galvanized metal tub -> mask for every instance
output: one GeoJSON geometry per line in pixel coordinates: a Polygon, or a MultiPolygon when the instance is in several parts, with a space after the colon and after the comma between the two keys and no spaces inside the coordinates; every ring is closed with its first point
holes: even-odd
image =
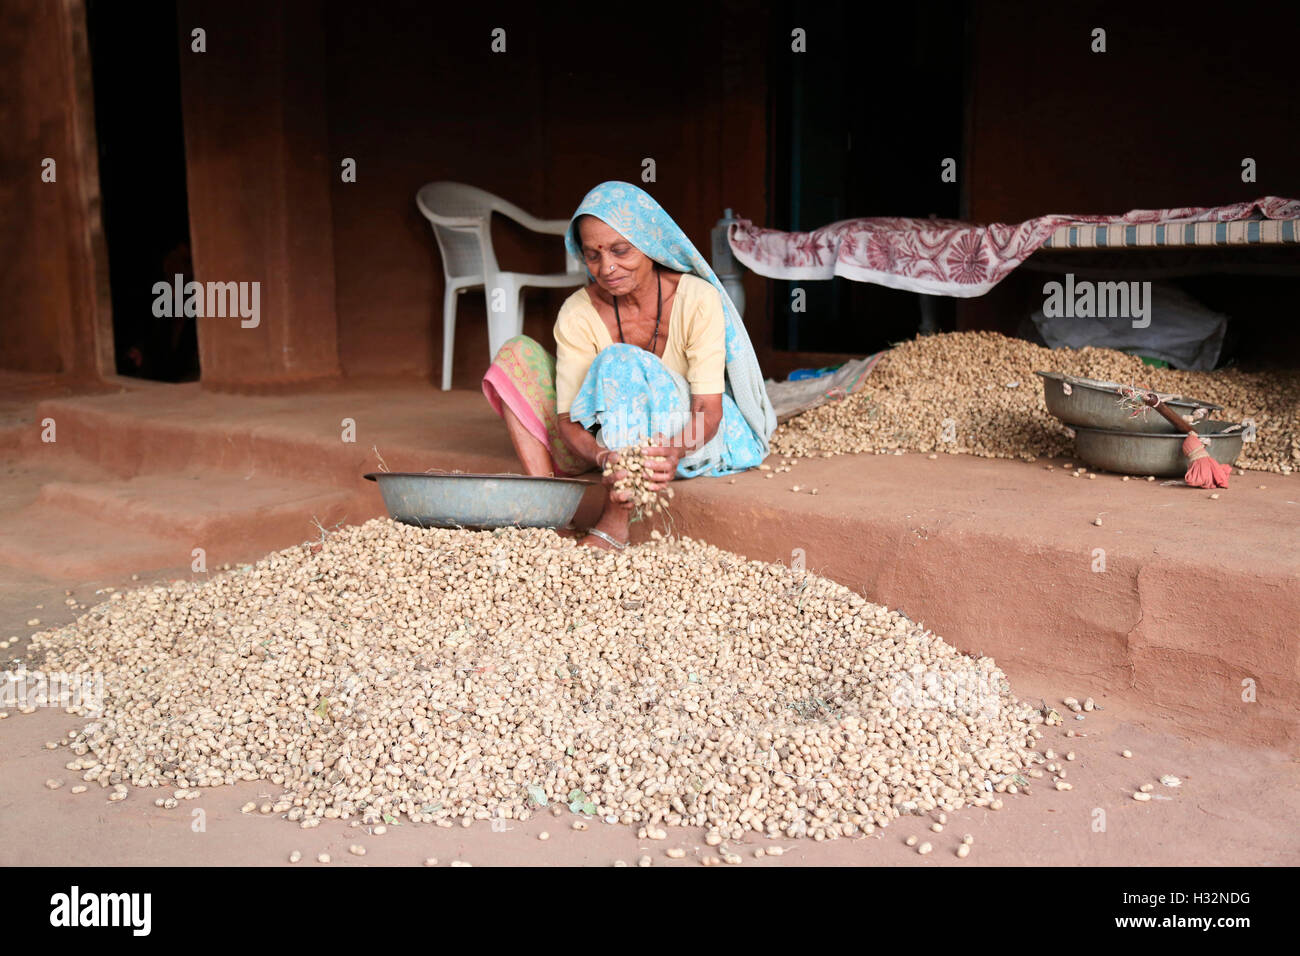
{"type": "MultiPolygon", "coordinates": [[[[1181,477],[1187,472],[1188,464],[1181,450],[1184,433],[1133,432],[1114,429],[1076,427],[1075,454],[1090,466],[1112,472],[1142,476],[1181,477]]],[[[1244,428],[1239,424],[1205,419],[1196,427],[1197,433],[1214,459],[1226,465],[1234,465],[1242,450],[1244,428]]]]}
{"type": "MultiPolygon", "coordinates": [[[[1154,409],[1143,409],[1134,417],[1131,409],[1121,406],[1118,391],[1122,386],[1118,383],[1087,379],[1054,372],[1036,371],[1043,380],[1044,397],[1048,412],[1069,425],[1135,432],[1181,434],[1154,409]]],[[[1207,417],[1209,412],[1222,410],[1222,406],[1177,395],[1160,395],[1162,401],[1179,414],[1199,420],[1207,417]]]]}
{"type": "Polygon", "coordinates": [[[372,472],[363,477],[377,482],[390,516],[398,521],[423,527],[497,528],[502,527],[561,527],[570,521],[591,482],[573,478],[496,474],[372,472]]]}

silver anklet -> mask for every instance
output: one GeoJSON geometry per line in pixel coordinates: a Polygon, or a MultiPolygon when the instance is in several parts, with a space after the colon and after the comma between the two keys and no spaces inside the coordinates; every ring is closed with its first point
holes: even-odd
{"type": "Polygon", "coordinates": [[[588,529],[588,534],[596,536],[602,539],[618,550],[622,550],[626,548],[628,543],[618,541],[608,534],[596,528],[588,529]]]}

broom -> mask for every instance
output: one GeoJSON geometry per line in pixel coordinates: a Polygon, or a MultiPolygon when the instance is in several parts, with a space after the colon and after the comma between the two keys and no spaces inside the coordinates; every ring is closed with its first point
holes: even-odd
{"type": "Polygon", "coordinates": [[[1218,462],[1212,458],[1192,427],[1179,415],[1163,403],[1155,392],[1147,391],[1142,394],[1143,402],[1154,409],[1187,436],[1182,445],[1182,453],[1189,459],[1189,467],[1184,481],[1190,486],[1202,488],[1227,488],[1231,467],[1218,462]]]}

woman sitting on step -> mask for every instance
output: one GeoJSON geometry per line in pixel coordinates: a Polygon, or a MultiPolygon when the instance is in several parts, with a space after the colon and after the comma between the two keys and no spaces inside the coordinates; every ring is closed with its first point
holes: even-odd
{"type": "MultiPolygon", "coordinates": [[[[529,475],[577,475],[618,460],[617,451],[649,440],[659,461],[649,463],[656,490],[675,477],[722,476],[757,466],[767,454],[776,420],[754,352],[736,309],[712,269],[677,225],[645,191],[625,182],[605,182],[588,193],[574,214],[564,241],[571,255],[586,263],[590,283],[565,300],[554,326],[558,354],[555,358],[527,335],[510,339],[500,348],[482,384],[486,398],[504,419],[520,461],[529,475]]],[[[626,547],[631,495],[611,487],[622,471],[603,477],[607,489],[601,515],[579,543],[605,549],[626,547]]]]}

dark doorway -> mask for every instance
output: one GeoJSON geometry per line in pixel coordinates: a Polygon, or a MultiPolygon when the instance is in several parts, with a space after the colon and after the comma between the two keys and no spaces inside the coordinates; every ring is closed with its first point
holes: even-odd
{"type": "Polygon", "coordinates": [[[93,86],[103,224],[108,253],[116,364],[118,374],[169,382],[192,381],[200,376],[195,318],[154,316],[155,283],[192,279],[175,4],[155,1],[127,5],[111,0],[86,0],[87,20],[93,86]]]}
{"type": "MultiPolygon", "coordinates": [[[[961,182],[943,182],[940,173],[945,157],[962,163],[967,11],[957,0],[919,0],[910,4],[884,5],[828,0],[817,4],[786,3],[781,14],[774,16],[774,45],[770,57],[770,165],[774,228],[790,231],[811,230],[843,219],[884,216],[959,218],[961,182]],[[807,53],[792,52],[791,29],[806,29],[807,53]]],[[[910,293],[837,277],[828,281],[771,281],[774,348],[793,351],[868,354],[915,335],[921,323],[923,305],[934,328],[952,328],[956,320],[952,299],[910,293]],[[797,286],[804,291],[806,312],[792,311],[792,289],[797,286]]]]}

